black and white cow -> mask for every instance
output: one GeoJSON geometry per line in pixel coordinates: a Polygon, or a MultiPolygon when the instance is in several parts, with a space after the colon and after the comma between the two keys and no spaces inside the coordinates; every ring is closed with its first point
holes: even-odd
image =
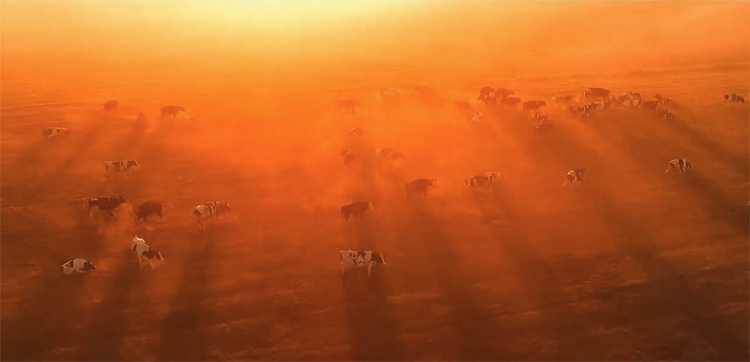
{"type": "Polygon", "coordinates": [[[106,212],[110,218],[114,217],[114,211],[121,205],[126,203],[126,200],[122,197],[103,197],[101,198],[90,198],[85,201],[84,207],[89,210],[89,216],[90,220],[93,216],[93,213],[95,209],[101,212],[106,212]]]}
{"type": "Polygon", "coordinates": [[[575,169],[568,171],[566,174],[566,182],[561,185],[564,186],[569,184],[573,184],[577,181],[580,184],[585,174],[585,169],[575,169]]]}
{"type": "Polygon", "coordinates": [[[393,149],[387,148],[379,148],[374,150],[375,156],[382,160],[387,161],[405,160],[405,155],[401,152],[393,149]]]}
{"type": "Polygon", "coordinates": [[[489,172],[482,175],[477,175],[466,178],[464,181],[469,190],[473,194],[476,189],[481,188],[488,188],[489,190],[494,192],[494,185],[496,178],[498,174],[494,172],[489,172]]]}
{"type": "Polygon", "coordinates": [[[147,201],[140,205],[136,211],[137,220],[142,221],[146,221],[150,215],[157,215],[161,218],[163,218],[163,201],[151,200],[147,201]]]}
{"type": "Polygon", "coordinates": [[[360,104],[357,100],[349,99],[345,99],[341,100],[337,100],[335,103],[336,109],[343,112],[348,113],[355,114],[356,110],[360,105],[360,104]]]}
{"type": "Polygon", "coordinates": [[[67,135],[69,131],[65,128],[57,127],[46,128],[42,133],[42,136],[50,138],[62,135],[67,135]]]}
{"type": "Polygon", "coordinates": [[[122,160],[120,161],[112,161],[104,162],[105,170],[106,173],[122,173],[137,169],[140,166],[137,160],[122,160]]]}
{"type": "Polygon", "coordinates": [[[77,258],[70,260],[62,265],[62,271],[64,275],[77,274],[84,274],[97,269],[97,267],[92,263],[84,259],[80,258],[77,258]]]}
{"type": "Polygon", "coordinates": [[[118,106],[119,102],[116,100],[111,100],[113,101],[109,101],[103,104],[104,109],[108,111],[115,110],[118,106]]]}
{"type": "Polygon", "coordinates": [[[343,221],[348,221],[350,216],[355,216],[361,223],[364,213],[371,210],[374,210],[374,203],[372,202],[358,201],[360,202],[354,202],[350,204],[341,207],[341,216],[343,221]]]}
{"type": "Polygon", "coordinates": [[[171,116],[176,119],[176,115],[180,112],[185,112],[186,110],[184,107],[172,105],[167,105],[160,108],[161,116],[164,117],[171,116]]]}
{"type": "Polygon", "coordinates": [[[407,196],[409,197],[414,194],[421,194],[426,197],[427,192],[430,187],[436,187],[437,179],[417,179],[406,184],[405,188],[407,196]]]}
{"type": "Polygon", "coordinates": [[[470,121],[471,119],[472,124],[477,124],[481,123],[483,119],[483,115],[481,111],[474,111],[472,115],[470,121]]]}
{"type": "Polygon", "coordinates": [[[386,258],[385,254],[369,251],[355,251],[350,249],[340,251],[341,269],[342,275],[347,269],[354,268],[359,268],[367,266],[368,272],[368,277],[371,277],[371,271],[374,265],[379,264],[386,265],[386,258]]]}
{"type": "Polygon", "coordinates": [[[229,204],[216,201],[211,202],[207,202],[203,204],[196,206],[193,211],[193,215],[202,230],[204,228],[203,221],[205,219],[213,219],[221,215],[232,211],[232,210],[229,204]]]}
{"type": "Polygon", "coordinates": [[[674,159],[670,160],[667,168],[665,172],[666,173],[667,173],[672,169],[673,169],[679,172],[681,177],[683,175],[692,168],[691,164],[685,159],[681,158],[682,159],[674,159]]]}
{"type": "Polygon", "coordinates": [[[158,260],[163,261],[164,259],[160,252],[151,249],[151,247],[146,243],[144,239],[139,238],[136,234],[131,241],[131,249],[134,253],[137,259],[140,268],[147,264],[153,269],[153,260],[158,260]]]}

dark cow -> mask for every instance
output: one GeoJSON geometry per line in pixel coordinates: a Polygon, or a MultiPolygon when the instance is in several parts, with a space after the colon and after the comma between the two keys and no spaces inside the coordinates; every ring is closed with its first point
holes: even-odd
{"type": "Polygon", "coordinates": [[[437,180],[435,179],[417,179],[406,184],[405,187],[406,193],[409,197],[414,194],[422,194],[426,197],[427,192],[430,187],[435,187],[437,180]]]}
{"type": "Polygon", "coordinates": [[[480,88],[479,93],[477,100],[483,101],[491,94],[495,92],[495,90],[494,88],[485,86],[485,87],[480,88]]]}
{"type": "Polygon", "coordinates": [[[176,116],[179,112],[185,112],[186,110],[184,107],[172,105],[167,105],[160,108],[162,118],[163,117],[172,116],[174,119],[176,116]]]}
{"type": "Polygon", "coordinates": [[[335,103],[336,109],[344,112],[353,114],[357,111],[356,110],[360,105],[358,101],[357,100],[349,99],[345,99],[343,100],[337,100],[335,103]]]}
{"type": "Polygon", "coordinates": [[[341,216],[343,221],[347,221],[351,215],[355,216],[361,223],[364,213],[374,209],[374,202],[368,202],[360,201],[358,202],[354,202],[350,204],[341,207],[341,216]]]}
{"type": "Polygon", "coordinates": [[[495,92],[500,99],[504,99],[511,95],[514,95],[515,93],[514,91],[509,89],[504,88],[500,88],[495,91],[495,92]]]}
{"type": "Polygon", "coordinates": [[[610,91],[606,89],[602,88],[588,88],[590,89],[582,93],[585,98],[594,99],[600,99],[598,98],[608,99],[609,97],[610,91]]]}
{"type": "Polygon", "coordinates": [[[508,98],[502,99],[502,105],[505,107],[516,107],[521,103],[521,99],[520,98],[510,97],[508,98]]]}
{"type": "Polygon", "coordinates": [[[646,101],[648,102],[644,102],[641,106],[643,109],[652,111],[656,111],[658,105],[656,101],[646,101]]]}
{"type": "Polygon", "coordinates": [[[109,101],[103,104],[104,109],[108,111],[115,110],[118,106],[119,102],[116,100],[111,100],[113,101],[109,101]]]}
{"type": "Polygon", "coordinates": [[[546,102],[544,101],[539,101],[531,100],[533,101],[529,101],[523,102],[523,110],[537,110],[542,107],[546,106],[546,102]]]}
{"type": "Polygon", "coordinates": [[[146,221],[149,216],[153,215],[157,215],[161,218],[164,218],[162,213],[163,209],[163,201],[151,200],[145,202],[139,206],[136,212],[137,219],[140,221],[146,221]]]}
{"type": "Polygon", "coordinates": [[[114,217],[114,211],[121,205],[126,203],[126,200],[122,197],[104,197],[100,198],[90,198],[86,200],[85,206],[89,211],[89,218],[93,217],[94,209],[98,209],[101,213],[106,211],[110,218],[114,217]]]}
{"type": "Polygon", "coordinates": [[[140,165],[136,160],[124,160],[120,161],[112,161],[104,162],[105,168],[105,172],[109,173],[110,172],[118,173],[125,172],[136,169],[140,165]]]}

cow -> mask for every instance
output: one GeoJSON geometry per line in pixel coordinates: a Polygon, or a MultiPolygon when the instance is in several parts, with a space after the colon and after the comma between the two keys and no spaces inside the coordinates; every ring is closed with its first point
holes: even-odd
{"type": "Polygon", "coordinates": [[[163,261],[164,259],[161,253],[155,250],[152,250],[150,246],[145,242],[145,240],[135,235],[131,242],[131,249],[134,253],[137,259],[140,269],[147,263],[153,270],[153,260],[159,260],[163,261]]]}
{"type": "Polygon", "coordinates": [[[554,127],[552,123],[548,121],[547,121],[542,120],[539,124],[535,125],[534,131],[536,136],[541,137],[545,135],[554,127]]]}
{"type": "Polygon", "coordinates": [[[211,202],[207,202],[203,204],[196,206],[193,211],[193,215],[201,230],[204,229],[203,220],[208,218],[213,219],[221,215],[232,211],[232,210],[229,204],[216,201],[211,202]]]}
{"type": "Polygon", "coordinates": [[[67,135],[69,131],[65,128],[57,127],[46,128],[42,133],[42,136],[45,137],[51,138],[62,135],[67,135]]]}
{"type": "Polygon", "coordinates": [[[121,161],[112,161],[104,162],[105,170],[106,173],[122,173],[137,169],[140,166],[137,160],[123,160],[121,161]]]}
{"type": "Polygon", "coordinates": [[[342,275],[346,269],[353,268],[363,267],[367,266],[368,270],[368,277],[371,277],[371,271],[373,266],[377,264],[386,265],[386,258],[385,254],[369,251],[355,251],[350,249],[340,251],[341,269],[342,275]]]}
{"type": "Polygon", "coordinates": [[[469,190],[473,194],[475,189],[481,188],[485,187],[494,192],[494,183],[499,175],[495,172],[488,172],[482,175],[477,175],[466,178],[464,181],[469,190]]]}
{"type": "Polygon", "coordinates": [[[374,203],[372,202],[358,201],[341,207],[341,213],[342,221],[348,221],[349,217],[352,215],[358,218],[361,223],[364,213],[370,210],[374,210],[374,203]]]}
{"type": "Polygon", "coordinates": [[[414,194],[422,194],[426,197],[427,192],[430,187],[435,187],[437,180],[435,179],[418,179],[405,184],[405,188],[407,196],[409,197],[414,194]]]}
{"type": "Polygon", "coordinates": [[[572,184],[577,181],[580,184],[585,174],[585,169],[575,169],[568,171],[566,174],[566,182],[561,185],[564,186],[569,184],[572,184]]]}
{"type": "Polygon", "coordinates": [[[584,98],[593,99],[601,99],[599,98],[608,99],[609,97],[610,91],[606,89],[602,88],[588,88],[590,89],[582,93],[584,98]]]}
{"type": "Polygon", "coordinates": [[[382,160],[391,161],[400,160],[404,160],[405,156],[402,152],[388,148],[379,148],[374,150],[375,155],[382,160]]]}
{"type": "Polygon", "coordinates": [[[348,168],[355,159],[356,161],[356,157],[354,153],[351,149],[344,149],[341,154],[344,158],[343,164],[344,168],[348,168]]]}
{"type": "Polygon", "coordinates": [[[535,113],[534,115],[534,119],[538,120],[541,122],[548,121],[548,117],[546,115],[539,113],[535,113]]]}
{"type": "Polygon", "coordinates": [[[149,216],[153,215],[157,215],[163,219],[163,201],[151,200],[147,201],[140,205],[136,211],[137,220],[145,222],[149,216]]]}
{"type": "Polygon", "coordinates": [[[104,110],[108,111],[115,110],[118,106],[119,102],[116,100],[111,100],[113,101],[109,101],[103,104],[104,110]]]}
{"type": "Polygon", "coordinates": [[[335,103],[336,109],[343,112],[348,113],[355,114],[356,110],[360,105],[358,101],[357,100],[349,99],[345,99],[341,100],[337,100],[335,103]]]}
{"type": "Polygon", "coordinates": [[[504,88],[498,88],[500,89],[496,89],[494,93],[501,99],[506,99],[508,96],[513,95],[516,93],[512,90],[504,88]]]}
{"type": "Polygon", "coordinates": [[[745,98],[736,94],[730,94],[732,95],[725,94],[724,96],[724,100],[726,101],[738,103],[745,103],[745,98]]]}
{"type": "Polygon", "coordinates": [[[518,104],[522,103],[520,98],[510,97],[508,98],[502,99],[502,105],[505,107],[514,107],[514,108],[518,106],[518,104]]]}
{"type": "Polygon", "coordinates": [[[572,102],[573,100],[573,95],[566,95],[564,96],[553,96],[551,99],[553,103],[561,104],[566,105],[572,102]]]}
{"type": "Polygon", "coordinates": [[[495,93],[495,89],[494,88],[485,86],[485,87],[480,88],[479,93],[479,97],[478,95],[477,100],[483,101],[486,103],[487,99],[494,93],[495,93]]]}
{"type": "Polygon", "coordinates": [[[475,111],[472,116],[471,118],[471,122],[475,124],[481,123],[483,119],[483,115],[481,111],[475,111]]]}
{"type": "Polygon", "coordinates": [[[180,112],[185,112],[186,110],[184,107],[172,105],[167,105],[160,108],[161,116],[164,117],[171,116],[176,119],[176,115],[180,112]]]}
{"type": "Polygon", "coordinates": [[[681,159],[673,159],[669,161],[668,166],[665,172],[666,173],[667,173],[672,169],[679,171],[681,177],[683,175],[692,168],[691,164],[685,159],[683,158],[679,158],[681,159]]]}
{"type": "Polygon", "coordinates": [[[667,110],[662,112],[661,117],[662,120],[672,121],[675,120],[675,116],[671,113],[672,112],[667,110]]]}
{"type": "Polygon", "coordinates": [[[357,125],[350,130],[348,134],[353,137],[355,138],[359,138],[363,136],[364,132],[361,126],[357,125]]]}
{"type": "Polygon", "coordinates": [[[94,209],[98,209],[101,213],[106,211],[110,218],[114,217],[114,211],[121,205],[126,203],[126,200],[122,197],[103,197],[101,198],[90,198],[85,201],[84,207],[89,210],[89,218],[90,220],[93,216],[94,209]]]}
{"type": "Polygon", "coordinates": [[[97,267],[92,263],[84,259],[80,258],[76,258],[71,260],[70,260],[62,265],[62,271],[64,275],[77,274],[84,274],[88,273],[97,269],[97,267]]]}
{"type": "Polygon", "coordinates": [[[643,102],[641,106],[643,109],[652,111],[656,111],[658,105],[656,101],[646,101],[648,102],[643,102]]]}
{"type": "Polygon", "coordinates": [[[546,106],[546,102],[544,101],[539,101],[531,100],[533,101],[529,101],[523,102],[523,110],[537,110],[542,107],[546,106]]]}
{"type": "Polygon", "coordinates": [[[571,106],[570,108],[570,112],[575,116],[580,118],[585,116],[587,118],[591,116],[591,113],[593,109],[593,105],[587,104],[589,105],[575,106],[571,106]]]}

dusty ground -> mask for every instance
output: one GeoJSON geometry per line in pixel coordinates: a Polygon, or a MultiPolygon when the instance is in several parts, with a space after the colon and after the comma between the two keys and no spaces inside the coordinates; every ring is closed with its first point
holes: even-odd
{"type": "Polygon", "coordinates": [[[27,72],[16,64],[3,67],[0,102],[1,220],[0,239],[0,358],[4,360],[748,360],[748,333],[750,134],[748,106],[724,104],[723,93],[750,93],[748,65],[744,58],[739,62],[688,64],[643,71],[551,76],[474,77],[457,66],[452,74],[423,70],[420,63],[374,64],[326,69],[287,63],[256,68],[244,64],[205,65],[194,73],[133,60],[140,71],[124,67],[109,72],[72,63],[27,72]],[[617,94],[636,89],[650,98],[659,93],[679,102],[672,123],[640,110],[612,110],[588,120],[573,119],[552,105],[545,111],[557,126],[545,139],[534,138],[528,112],[482,108],[485,123],[472,127],[453,105],[455,100],[475,101],[477,90],[484,85],[509,87],[525,100],[580,92],[591,86],[607,87],[617,94]],[[166,219],[137,224],[126,208],[116,222],[86,219],[83,198],[122,194],[134,206],[150,199],[167,199],[166,219]],[[403,151],[408,159],[391,169],[364,162],[344,171],[340,151],[348,147],[392,147],[403,151]],[[337,252],[348,248],[384,251],[389,261],[368,279],[363,269],[341,276],[337,252]],[[231,202],[233,214],[201,231],[190,220],[193,206],[212,199],[231,202]],[[161,251],[167,260],[156,268],[139,270],[128,243],[135,232],[161,251]],[[505,180],[496,193],[467,194],[463,178],[488,171],[501,171],[505,180]],[[101,176],[102,161],[136,158],[143,167],[129,177],[107,181],[101,176]],[[339,207],[354,200],[374,200],[377,208],[361,223],[340,221],[339,207]],[[59,265],[76,256],[98,264],[98,272],[79,278],[62,277],[59,265]],[[402,184],[417,177],[440,180],[426,199],[406,199],[402,184]],[[341,115],[332,108],[335,98],[358,98],[364,105],[356,115],[341,115]],[[670,158],[690,159],[694,169],[682,178],[664,172],[670,158]],[[578,187],[560,187],[566,171],[585,166],[588,179],[578,187]],[[184,105],[189,111],[173,119],[159,119],[158,108],[166,104],[184,105]],[[71,129],[69,137],[42,140],[41,130],[55,125],[71,129]],[[150,124],[144,135],[132,130],[137,112],[144,111],[150,124]],[[379,88],[400,88],[403,95],[387,100],[378,98],[379,88]],[[358,123],[367,131],[364,138],[355,142],[345,132],[358,123]],[[121,101],[118,111],[105,113],[100,104],[113,98],[121,101]],[[431,86],[433,95],[412,92],[414,86],[431,86]]]}

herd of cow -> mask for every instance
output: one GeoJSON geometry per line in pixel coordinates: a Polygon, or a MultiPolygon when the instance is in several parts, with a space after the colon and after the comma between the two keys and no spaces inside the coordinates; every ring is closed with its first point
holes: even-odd
{"type": "MultiPolygon", "coordinates": [[[[126,204],[127,200],[121,196],[109,197],[89,198],[85,200],[84,207],[89,213],[89,219],[93,218],[95,214],[102,215],[109,220],[113,219],[117,216],[121,206],[126,204]]],[[[212,201],[194,207],[192,214],[200,229],[204,229],[204,220],[212,219],[231,211],[230,204],[222,202],[212,201]]],[[[153,249],[144,239],[135,235],[132,240],[131,248],[137,259],[140,267],[147,265],[153,267],[153,260],[164,260],[162,253],[153,249]]],[[[138,169],[140,165],[137,160],[104,161],[104,174],[106,178],[129,173],[138,169]]],[[[149,217],[156,216],[163,219],[163,207],[165,202],[160,200],[148,200],[141,204],[135,211],[135,219],[140,222],[146,222],[149,217]]],[[[97,269],[94,263],[82,258],[73,258],[62,265],[63,274],[84,274],[97,269]]],[[[186,111],[184,107],[169,105],[161,108],[161,117],[176,117],[178,113],[186,111]]],[[[59,127],[47,128],[42,134],[45,137],[54,137],[68,134],[69,130],[59,127]]],[[[118,108],[119,101],[110,101],[103,104],[104,111],[112,111],[118,108]]],[[[136,125],[142,129],[146,121],[144,114],[140,111],[136,120],[136,125]]]]}
{"type": "MultiPolygon", "coordinates": [[[[636,108],[656,112],[659,107],[675,107],[678,103],[658,94],[654,96],[654,100],[646,101],[640,92],[627,92],[618,96],[611,95],[609,90],[602,88],[590,88],[581,95],[589,103],[579,104],[576,97],[569,95],[551,97],[551,104],[567,108],[570,115],[579,118],[588,118],[613,107],[636,108]]],[[[484,87],[479,90],[478,100],[487,108],[496,107],[516,109],[520,105],[523,111],[533,112],[533,119],[538,121],[533,130],[537,136],[543,136],[555,126],[541,110],[548,105],[544,100],[521,101],[511,89],[484,87]]],[[[356,162],[372,157],[386,163],[397,163],[407,158],[403,152],[389,148],[358,150],[346,149],[342,152],[344,169],[348,169],[356,162]]],[[[342,273],[349,267],[367,267],[369,276],[374,265],[386,263],[385,254],[372,251],[356,251],[351,249],[339,251],[342,273]]],[[[87,199],[85,205],[91,218],[97,210],[112,219],[119,207],[127,202],[123,197],[102,197],[87,199]]],[[[204,219],[212,219],[232,211],[228,203],[213,201],[196,206],[192,213],[200,229],[204,229],[204,219]]],[[[141,237],[133,236],[131,247],[141,267],[147,264],[153,267],[152,260],[165,260],[159,251],[154,250],[141,237]]],[[[472,195],[480,188],[494,192],[495,184],[503,180],[499,172],[487,172],[483,174],[471,176],[463,180],[472,195]]],[[[356,201],[341,207],[342,221],[348,221],[352,216],[362,222],[364,215],[375,208],[375,203],[370,201],[356,201]]],[[[135,216],[138,221],[145,222],[151,216],[163,217],[163,201],[151,200],[143,203],[136,209],[135,216]]],[[[423,178],[405,183],[404,188],[407,197],[418,195],[426,197],[429,189],[437,185],[437,179],[423,178]]],[[[140,166],[136,160],[104,161],[105,175],[122,174],[135,170],[140,166]]],[[[97,268],[94,264],[82,258],[75,258],[62,265],[64,274],[87,273],[97,268]]],[[[482,112],[473,108],[468,101],[459,101],[455,104],[466,111],[472,124],[480,124],[484,118],[482,112]]],[[[361,105],[357,100],[345,99],[335,101],[336,108],[342,113],[354,114],[361,105]]],[[[687,160],[679,158],[669,160],[666,172],[673,170],[683,175],[692,167],[687,160]]],[[[572,169],[565,174],[565,182],[561,185],[580,184],[586,174],[586,169],[572,169]]],[[[161,108],[162,117],[175,117],[186,108],[169,105],[161,108]]],[[[67,129],[57,127],[45,130],[42,136],[51,137],[67,134],[67,129]]],[[[347,134],[355,140],[363,137],[365,130],[357,124],[347,134]]],[[[744,103],[744,97],[733,94],[724,96],[726,102],[744,103]]],[[[662,110],[659,117],[664,120],[673,120],[674,116],[670,110],[662,110]]],[[[104,110],[109,111],[117,109],[118,101],[111,101],[104,104],[104,110]]],[[[382,91],[380,96],[398,94],[393,90],[382,91]]],[[[146,122],[143,113],[138,113],[138,123],[146,122]]]]}

